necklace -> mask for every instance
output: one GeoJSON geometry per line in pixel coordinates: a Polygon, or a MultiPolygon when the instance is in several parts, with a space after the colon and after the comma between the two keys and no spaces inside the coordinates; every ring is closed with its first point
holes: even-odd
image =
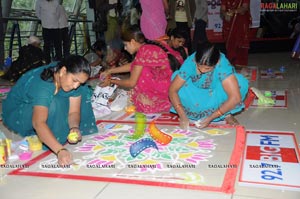
{"type": "Polygon", "coordinates": [[[56,95],[58,93],[59,89],[58,79],[59,77],[58,78],[57,74],[54,75],[54,80],[55,90],[54,95],[56,95]]]}

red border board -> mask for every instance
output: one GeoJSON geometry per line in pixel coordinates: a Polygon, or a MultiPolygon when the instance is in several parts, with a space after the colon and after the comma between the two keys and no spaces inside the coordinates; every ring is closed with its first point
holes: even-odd
{"type": "MultiPolygon", "coordinates": [[[[272,97],[271,98],[275,100],[275,104],[273,105],[258,105],[258,98],[259,97],[255,96],[249,107],[250,108],[281,108],[286,109],[288,105],[287,104],[288,97],[287,90],[268,90],[272,93],[272,97]],[[279,94],[282,93],[284,94],[279,94]],[[276,94],[273,94],[274,93],[276,94]]],[[[261,91],[264,93],[265,91],[266,90],[261,91]]]]}
{"type": "Polygon", "coordinates": [[[300,159],[298,145],[294,132],[263,131],[246,131],[246,145],[244,151],[241,170],[239,178],[239,185],[280,189],[281,190],[291,190],[300,191],[300,159]]]}
{"type": "MultiPolygon", "coordinates": [[[[223,177],[218,185],[214,185],[188,184],[158,181],[153,180],[149,179],[129,178],[122,178],[122,176],[107,177],[90,175],[76,175],[76,170],[75,173],[71,173],[65,174],[61,172],[51,173],[42,170],[42,171],[35,170],[31,171],[21,168],[12,171],[8,175],[27,176],[43,177],[54,178],[59,178],[76,180],[97,181],[117,183],[135,184],[162,187],[178,188],[187,189],[207,191],[223,192],[224,193],[231,194],[234,192],[234,188],[239,165],[243,151],[245,139],[245,130],[243,126],[238,126],[234,127],[222,127],[222,129],[230,128],[235,129],[234,134],[229,134],[236,137],[235,143],[232,147],[232,151],[228,159],[228,165],[237,165],[237,168],[224,168],[223,177]]],[[[50,155],[54,156],[51,152],[47,151],[40,155],[25,164],[27,168],[34,165],[39,164],[43,161],[43,159],[50,155]]]]}
{"type": "Polygon", "coordinates": [[[250,81],[252,82],[257,80],[258,78],[258,67],[254,66],[246,66],[248,67],[243,67],[237,70],[237,72],[245,76],[245,78],[246,78],[250,81]]]}
{"type": "Polygon", "coordinates": [[[267,71],[268,70],[261,70],[260,73],[260,78],[263,80],[280,80],[284,79],[284,73],[278,70],[279,71],[275,71],[271,74],[273,75],[269,75],[267,71]]]}
{"type": "MultiPolygon", "coordinates": [[[[167,113],[151,114],[145,114],[147,119],[147,124],[152,123],[150,122],[155,121],[156,124],[175,125],[179,125],[180,124],[179,117],[177,114],[171,113],[169,113],[165,112],[167,113]]],[[[135,113],[124,113],[124,114],[119,117],[118,117],[111,119],[105,119],[97,120],[97,123],[104,122],[109,122],[128,123],[135,123],[135,113]]],[[[227,125],[225,121],[221,121],[219,122],[213,122],[208,126],[212,127],[225,126],[227,125]]],[[[194,121],[190,121],[190,126],[195,126],[194,121]]]]}

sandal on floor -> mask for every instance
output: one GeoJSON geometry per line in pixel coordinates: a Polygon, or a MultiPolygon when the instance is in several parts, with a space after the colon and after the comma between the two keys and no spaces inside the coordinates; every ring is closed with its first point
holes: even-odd
{"type": "Polygon", "coordinates": [[[235,126],[239,125],[239,123],[237,119],[232,115],[230,114],[231,115],[227,115],[225,118],[226,123],[230,125],[235,126]]]}

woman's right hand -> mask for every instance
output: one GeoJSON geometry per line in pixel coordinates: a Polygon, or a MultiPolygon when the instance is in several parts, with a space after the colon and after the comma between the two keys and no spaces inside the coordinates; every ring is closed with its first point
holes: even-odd
{"type": "Polygon", "coordinates": [[[99,86],[102,87],[106,87],[111,85],[111,76],[109,75],[107,76],[106,76],[104,80],[101,82],[99,86]]]}
{"type": "Polygon", "coordinates": [[[104,70],[106,71],[101,72],[99,76],[99,80],[102,82],[106,80],[108,76],[109,78],[110,74],[109,70],[104,70]]]}
{"type": "Polygon", "coordinates": [[[188,130],[189,128],[189,119],[187,118],[183,118],[181,119],[180,117],[180,128],[184,130],[188,130]]]}
{"type": "Polygon", "coordinates": [[[58,164],[61,166],[64,166],[72,164],[73,158],[72,159],[72,154],[67,150],[61,150],[57,155],[58,160],[58,164]]]}

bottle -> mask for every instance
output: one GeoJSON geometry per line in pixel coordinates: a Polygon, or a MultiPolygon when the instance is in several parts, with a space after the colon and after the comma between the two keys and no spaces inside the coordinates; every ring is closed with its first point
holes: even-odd
{"type": "Polygon", "coordinates": [[[286,70],[285,66],[281,66],[280,68],[280,72],[283,73],[287,72],[286,71],[286,70]]]}
{"type": "Polygon", "coordinates": [[[12,62],[12,58],[11,57],[7,57],[5,60],[4,65],[4,70],[6,70],[11,66],[12,62]]]}
{"type": "Polygon", "coordinates": [[[267,76],[273,78],[275,76],[274,71],[272,68],[268,68],[266,72],[267,72],[267,76]]]}
{"type": "Polygon", "coordinates": [[[6,146],[7,148],[6,141],[3,139],[1,139],[0,142],[0,165],[5,165],[7,160],[7,150],[6,146]]]}

